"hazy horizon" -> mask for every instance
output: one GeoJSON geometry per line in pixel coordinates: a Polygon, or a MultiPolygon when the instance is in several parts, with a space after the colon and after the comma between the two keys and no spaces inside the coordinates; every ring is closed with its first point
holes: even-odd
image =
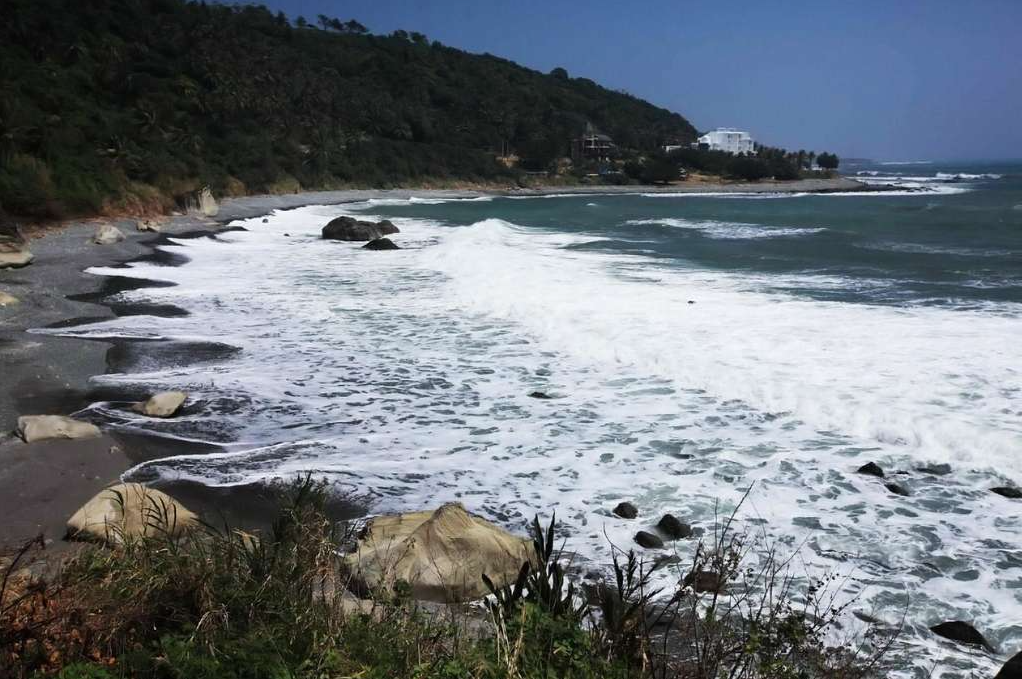
{"type": "Polygon", "coordinates": [[[515,5],[483,6],[461,0],[421,2],[301,0],[266,0],[268,7],[314,21],[318,14],[358,20],[376,34],[412,29],[452,47],[504,57],[543,72],[560,67],[613,89],[621,89],[686,116],[700,131],[728,125],[748,130],[761,143],[793,149],[830,150],[844,156],[895,161],[928,160],[1016,160],[1022,158],[1022,131],[1016,122],[1022,107],[1022,47],[1016,31],[1022,23],[1022,4],[996,0],[973,7],[951,2],[911,2],[895,6],[873,2],[822,6],[818,3],[791,3],[780,9],[739,2],[724,7],[708,2],[649,2],[637,13],[619,3],[595,2],[580,10],[569,3],[525,1],[515,5]]]}

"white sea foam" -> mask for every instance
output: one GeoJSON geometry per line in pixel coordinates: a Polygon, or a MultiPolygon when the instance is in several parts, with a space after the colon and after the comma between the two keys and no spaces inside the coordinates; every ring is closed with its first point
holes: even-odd
{"type": "Polygon", "coordinates": [[[754,224],[712,221],[713,220],[696,221],[674,218],[659,218],[657,219],[642,219],[630,220],[625,223],[632,225],[660,225],[678,228],[700,231],[709,237],[720,239],[750,239],[807,236],[827,230],[823,227],[811,228],[773,227],[754,224]]]}
{"type": "MultiPolygon", "coordinates": [[[[191,315],[161,319],[130,315],[59,334],[199,338],[239,346],[243,351],[223,363],[175,366],[141,375],[105,375],[99,382],[185,388],[205,410],[159,427],[197,427],[210,420],[222,423],[237,439],[224,454],[186,456],[142,464],[134,478],[174,477],[229,484],[311,471],[377,494],[377,511],[416,509],[453,499],[518,529],[535,513],[556,510],[570,533],[570,546],[599,564],[608,560],[605,535],[625,547],[638,526],[608,512],[623,497],[642,507],[642,527],[666,511],[709,528],[718,498],[725,512],[755,483],[745,514],[789,548],[807,541],[803,556],[811,573],[851,572],[847,592],[862,595],[855,607],[896,623],[902,614],[921,628],[945,619],[972,619],[998,645],[1022,642],[1021,529],[1009,501],[986,492],[1003,475],[1022,482],[1022,427],[1018,304],[995,314],[935,308],[900,308],[810,301],[769,292],[779,281],[692,268],[660,267],[641,257],[567,247],[593,240],[588,235],[522,227],[494,218],[460,229],[422,220],[398,219],[400,251],[368,254],[355,245],[321,240],[318,229],[333,216],[365,206],[303,208],[243,223],[252,230],[172,244],[192,261],[177,269],[143,263],[95,272],[171,280],[178,286],[123,292],[121,298],[178,304],[191,315]],[[868,459],[912,473],[897,479],[913,491],[910,497],[893,496],[878,480],[852,473],[868,459]],[[938,479],[910,471],[921,462],[951,462],[956,474],[938,479]],[[552,400],[529,399],[533,389],[553,394],[552,400]]],[[[902,643],[920,650],[908,660],[928,668],[932,640],[909,631],[902,643]]],[[[941,653],[985,674],[994,663],[949,649],[941,653]]],[[[98,404],[115,426],[140,424],[98,404]]],[[[687,558],[693,545],[683,541],[677,548],[687,558]]]]}

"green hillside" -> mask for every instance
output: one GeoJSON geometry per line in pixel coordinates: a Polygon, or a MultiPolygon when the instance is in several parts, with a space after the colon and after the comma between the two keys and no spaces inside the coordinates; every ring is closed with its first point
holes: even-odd
{"type": "Polygon", "coordinates": [[[318,27],[292,25],[287,18],[259,6],[229,6],[177,0],[1,0],[4,19],[0,32],[0,205],[9,212],[40,217],[87,213],[105,209],[168,206],[174,197],[208,183],[220,195],[345,185],[392,186],[397,184],[513,180],[513,173],[495,159],[507,153],[543,159],[567,153],[569,141],[588,121],[626,147],[647,152],[665,141],[692,140],[696,131],[682,116],[557,69],[546,75],[493,56],[471,54],[401,31],[389,36],[370,35],[356,22],[327,19],[318,27]]]}

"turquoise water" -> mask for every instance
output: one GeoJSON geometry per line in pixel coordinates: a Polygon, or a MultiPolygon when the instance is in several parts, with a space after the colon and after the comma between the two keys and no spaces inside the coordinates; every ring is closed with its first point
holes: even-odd
{"type": "MultiPolygon", "coordinates": [[[[123,301],[179,305],[190,314],[168,318],[128,316],[60,333],[88,336],[219,342],[241,349],[227,359],[146,367],[147,373],[101,375],[100,383],[137,389],[179,388],[192,394],[193,411],[172,421],[153,421],[104,402],[91,409],[110,426],[221,444],[225,452],[154,460],[126,476],[159,484],[184,479],[226,486],[311,472],[373,498],[373,512],[415,510],[452,500],[518,531],[536,514],[556,511],[563,533],[588,570],[606,569],[612,543],[625,548],[666,511],[708,531],[748,493],[738,524],[760,543],[798,554],[802,578],[838,573],[842,598],[854,598],[841,632],[854,633],[867,615],[906,629],[896,651],[906,674],[924,675],[936,661],[939,677],[991,672],[997,658],[945,644],[927,626],[951,619],[972,620],[1004,656],[1022,644],[1022,502],[993,494],[990,488],[1022,482],[1022,165],[929,165],[850,167],[870,182],[898,182],[900,192],[863,195],[605,195],[439,200],[427,196],[295,209],[236,223],[247,230],[167,246],[190,260],[180,268],[141,263],[99,272],[165,280],[176,285],[122,292],[123,301]],[[400,251],[374,252],[320,238],[320,228],[339,213],[395,220],[400,251]],[[635,522],[617,518],[609,510],[624,498],[641,508],[635,522]],[[887,470],[885,481],[855,472],[870,460],[887,470]]],[[[670,544],[684,562],[692,556],[694,541],[670,544]]]]}

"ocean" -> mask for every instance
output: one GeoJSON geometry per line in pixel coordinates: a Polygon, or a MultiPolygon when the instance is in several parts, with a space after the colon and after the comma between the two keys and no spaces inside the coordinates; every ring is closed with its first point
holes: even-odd
{"type": "MultiPolygon", "coordinates": [[[[990,488],[1022,483],[1022,164],[918,163],[870,163],[841,169],[867,182],[899,184],[903,191],[864,194],[724,195],[651,194],[386,200],[279,211],[212,238],[176,239],[164,249],[189,261],[173,267],[147,262],[93,272],[174,283],[118,293],[119,301],[176,305],[188,313],[161,317],[138,315],[53,332],[67,335],[218,343],[239,349],[200,361],[153,359],[132,373],[97,376],[102,387],[184,388],[198,405],[185,417],[156,423],[104,402],[90,408],[111,426],[222,446],[219,452],[152,460],[127,473],[132,480],[234,485],[310,472],[371,497],[374,513],[416,510],[452,501],[519,532],[533,516],[556,513],[568,545],[590,569],[606,568],[612,544],[625,549],[666,511],[708,532],[748,494],[737,515],[741,528],[797,558],[807,577],[839,573],[848,631],[868,617],[905,628],[896,650],[908,675],[938,666],[937,677],[992,670],[995,658],[938,640],[926,628],[946,620],[971,620],[1004,655],[1022,644],[1022,502],[991,493],[990,488]],[[320,238],[322,225],[340,214],[394,221],[401,251],[375,252],[320,238]],[[638,520],[621,520],[610,511],[622,499],[640,507],[638,520]],[[884,467],[886,480],[855,473],[870,460],[884,467]],[[884,483],[897,482],[909,495],[894,494],[884,483]]],[[[690,559],[694,540],[670,546],[690,559]]]]}

